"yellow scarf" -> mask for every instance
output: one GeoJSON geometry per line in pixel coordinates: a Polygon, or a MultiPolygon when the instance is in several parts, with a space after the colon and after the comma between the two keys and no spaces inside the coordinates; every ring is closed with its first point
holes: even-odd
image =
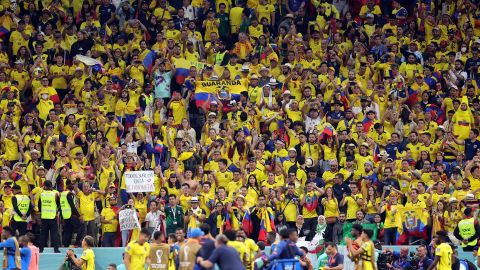
{"type": "MultiPolygon", "coordinates": [[[[188,224],[188,229],[198,228],[199,223],[196,217],[190,216],[188,224]]],[[[202,210],[199,206],[197,209],[191,209],[191,210],[196,216],[200,216],[202,212],[202,210]]]]}
{"type": "MultiPolygon", "coordinates": [[[[15,264],[16,268],[21,269],[21,263],[20,250],[18,242],[16,238],[14,237],[12,237],[15,244],[15,264]]],[[[5,269],[8,267],[8,252],[6,247],[4,250],[4,258],[2,266],[4,270],[5,269]]]]}
{"type": "Polygon", "coordinates": [[[271,225],[270,214],[268,209],[266,208],[258,208],[257,215],[258,218],[264,221],[265,228],[267,233],[272,231],[271,225]]]}

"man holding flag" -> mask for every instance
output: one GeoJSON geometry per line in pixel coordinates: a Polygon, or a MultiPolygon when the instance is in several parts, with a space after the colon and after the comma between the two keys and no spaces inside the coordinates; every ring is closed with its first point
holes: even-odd
{"type": "Polygon", "coordinates": [[[266,236],[268,232],[275,231],[274,218],[273,212],[271,208],[267,206],[266,196],[262,194],[258,196],[258,205],[251,208],[250,214],[246,214],[243,221],[243,225],[244,229],[248,236],[256,242],[259,241],[266,241],[266,236]]]}
{"type": "Polygon", "coordinates": [[[304,227],[306,232],[309,232],[306,236],[306,241],[311,241],[315,233],[315,229],[317,225],[317,221],[318,213],[317,214],[318,201],[320,197],[325,192],[321,188],[317,187],[314,182],[308,182],[306,185],[306,192],[301,199],[300,204],[303,208],[302,213],[305,219],[304,227]]]}

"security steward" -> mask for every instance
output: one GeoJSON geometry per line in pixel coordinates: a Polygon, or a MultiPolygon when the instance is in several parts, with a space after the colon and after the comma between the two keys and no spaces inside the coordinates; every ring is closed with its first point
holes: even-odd
{"type": "Polygon", "coordinates": [[[66,180],[66,188],[60,195],[60,204],[61,214],[64,221],[64,225],[62,237],[62,242],[64,247],[68,247],[70,246],[73,233],[77,233],[76,241],[75,245],[78,247],[81,246],[81,241],[84,235],[80,235],[80,228],[82,228],[82,225],[79,220],[80,215],[75,204],[74,199],[74,193],[72,192],[74,189],[74,185],[71,180],[66,180]]]}
{"type": "Polygon", "coordinates": [[[28,224],[27,220],[30,215],[32,210],[30,197],[21,193],[21,187],[18,185],[14,185],[13,188],[14,195],[12,199],[12,203],[14,212],[12,227],[14,231],[18,231],[19,235],[25,235],[27,231],[27,224],[28,224]]]}
{"type": "Polygon", "coordinates": [[[464,211],[464,215],[462,220],[458,224],[454,231],[454,236],[462,242],[463,251],[473,251],[477,245],[478,239],[480,236],[480,226],[478,222],[472,215],[473,211],[472,208],[467,207],[464,211]]]}
{"type": "Polygon", "coordinates": [[[39,249],[41,254],[43,251],[45,246],[47,245],[48,235],[50,235],[51,244],[54,248],[54,253],[60,253],[59,246],[60,242],[59,240],[57,219],[58,211],[60,208],[60,197],[57,191],[53,190],[53,186],[51,181],[48,180],[44,182],[43,192],[40,195],[40,199],[39,206],[41,226],[40,243],[39,249]]]}

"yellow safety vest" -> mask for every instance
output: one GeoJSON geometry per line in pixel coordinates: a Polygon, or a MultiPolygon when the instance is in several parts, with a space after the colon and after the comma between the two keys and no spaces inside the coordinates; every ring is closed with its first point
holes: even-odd
{"type": "Polygon", "coordinates": [[[70,205],[68,201],[67,196],[70,192],[71,191],[64,191],[61,193],[60,202],[61,211],[63,219],[69,219],[71,216],[72,211],[70,205]]]}
{"type": "MultiPolygon", "coordinates": [[[[17,207],[20,212],[22,215],[26,214],[29,208],[30,204],[30,199],[28,196],[24,195],[15,195],[15,197],[17,201],[17,207]]],[[[19,222],[28,222],[25,220],[23,220],[21,216],[15,211],[14,217],[14,221],[19,222]]]]}
{"type": "Polygon", "coordinates": [[[54,191],[43,191],[40,196],[41,210],[41,219],[55,219],[57,211],[56,196],[57,193],[54,191]]]}
{"type": "Polygon", "coordinates": [[[215,64],[217,65],[221,65],[221,62],[222,64],[224,58],[227,51],[225,51],[222,53],[218,52],[215,56],[215,64]]]}
{"type": "MultiPolygon", "coordinates": [[[[474,223],[475,221],[473,217],[471,218],[461,220],[458,224],[459,232],[459,233],[462,238],[462,239],[466,240],[475,235],[475,228],[474,223]]],[[[462,247],[471,246],[475,246],[477,243],[477,239],[474,240],[466,244],[465,245],[462,241],[462,247]]]]}
{"type": "Polygon", "coordinates": [[[153,96],[152,94],[147,96],[148,95],[142,94],[143,95],[145,99],[146,105],[148,105],[152,104],[154,99],[153,100],[153,96]]]}

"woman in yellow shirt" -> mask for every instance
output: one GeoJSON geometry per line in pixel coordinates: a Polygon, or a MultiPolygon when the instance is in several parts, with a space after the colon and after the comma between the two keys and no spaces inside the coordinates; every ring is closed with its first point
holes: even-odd
{"type": "Polygon", "coordinates": [[[446,202],[440,199],[437,203],[436,208],[432,210],[431,220],[432,232],[431,236],[435,236],[438,231],[444,231],[446,228],[445,224],[446,220],[445,218],[446,206],[446,202]]]}
{"type": "Polygon", "coordinates": [[[324,214],[326,221],[328,225],[333,226],[335,223],[339,215],[339,207],[337,199],[336,199],[333,194],[333,190],[331,187],[327,187],[325,191],[326,196],[327,197],[323,198],[321,202],[324,208],[324,214]]]}
{"type": "Polygon", "coordinates": [[[131,195],[131,197],[134,201],[134,206],[137,211],[138,211],[139,215],[139,221],[141,225],[145,220],[148,210],[148,196],[145,197],[144,193],[140,192],[139,191],[136,195],[136,196],[131,195]]]}
{"type": "Polygon", "coordinates": [[[324,169],[325,170],[329,170],[329,161],[333,160],[337,160],[336,152],[337,154],[337,145],[333,138],[334,137],[329,136],[325,139],[321,141],[323,142],[320,145],[321,148],[323,153],[323,159],[325,162],[323,163],[324,169]]]}
{"type": "MultiPolygon", "coordinates": [[[[448,210],[444,212],[444,218],[445,222],[444,226],[446,230],[449,234],[452,234],[460,220],[462,220],[463,214],[461,210],[458,206],[458,200],[454,198],[450,198],[448,207],[448,210]]],[[[456,244],[460,244],[460,242],[457,243],[453,242],[456,244]]]]}
{"type": "Polygon", "coordinates": [[[123,91],[121,94],[120,98],[117,102],[115,106],[115,115],[122,123],[122,119],[124,119],[128,116],[131,116],[135,115],[135,111],[137,107],[136,102],[133,98],[130,98],[128,91],[123,91]]]}
{"type": "Polygon", "coordinates": [[[167,189],[169,195],[175,195],[177,199],[179,198],[181,187],[181,185],[177,178],[175,174],[172,174],[168,180],[165,186],[167,189]]]}
{"type": "Polygon", "coordinates": [[[364,218],[372,223],[373,223],[375,215],[377,214],[380,206],[381,200],[376,195],[376,193],[374,187],[369,187],[366,194],[363,207],[363,210],[366,214],[364,218]]]}
{"type": "Polygon", "coordinates": [[[119,79],[123,79],[123,71],[118,62],[116,59],[110,58],[108,63],[105,65],[106,73],[106,74],[110,76],[111,80],[112,79],[115,77],[117,77],[119,79]]]}
{"type": "Polygon", "coordinates": [[[245,197],[246,202],[246,206],[249,208],[257,204],[258,197],[260,194],[260,187],[258,183],[257,179],[255,175],[251,175],[248,177],[247,190],[247,194],[245,197]]]}

